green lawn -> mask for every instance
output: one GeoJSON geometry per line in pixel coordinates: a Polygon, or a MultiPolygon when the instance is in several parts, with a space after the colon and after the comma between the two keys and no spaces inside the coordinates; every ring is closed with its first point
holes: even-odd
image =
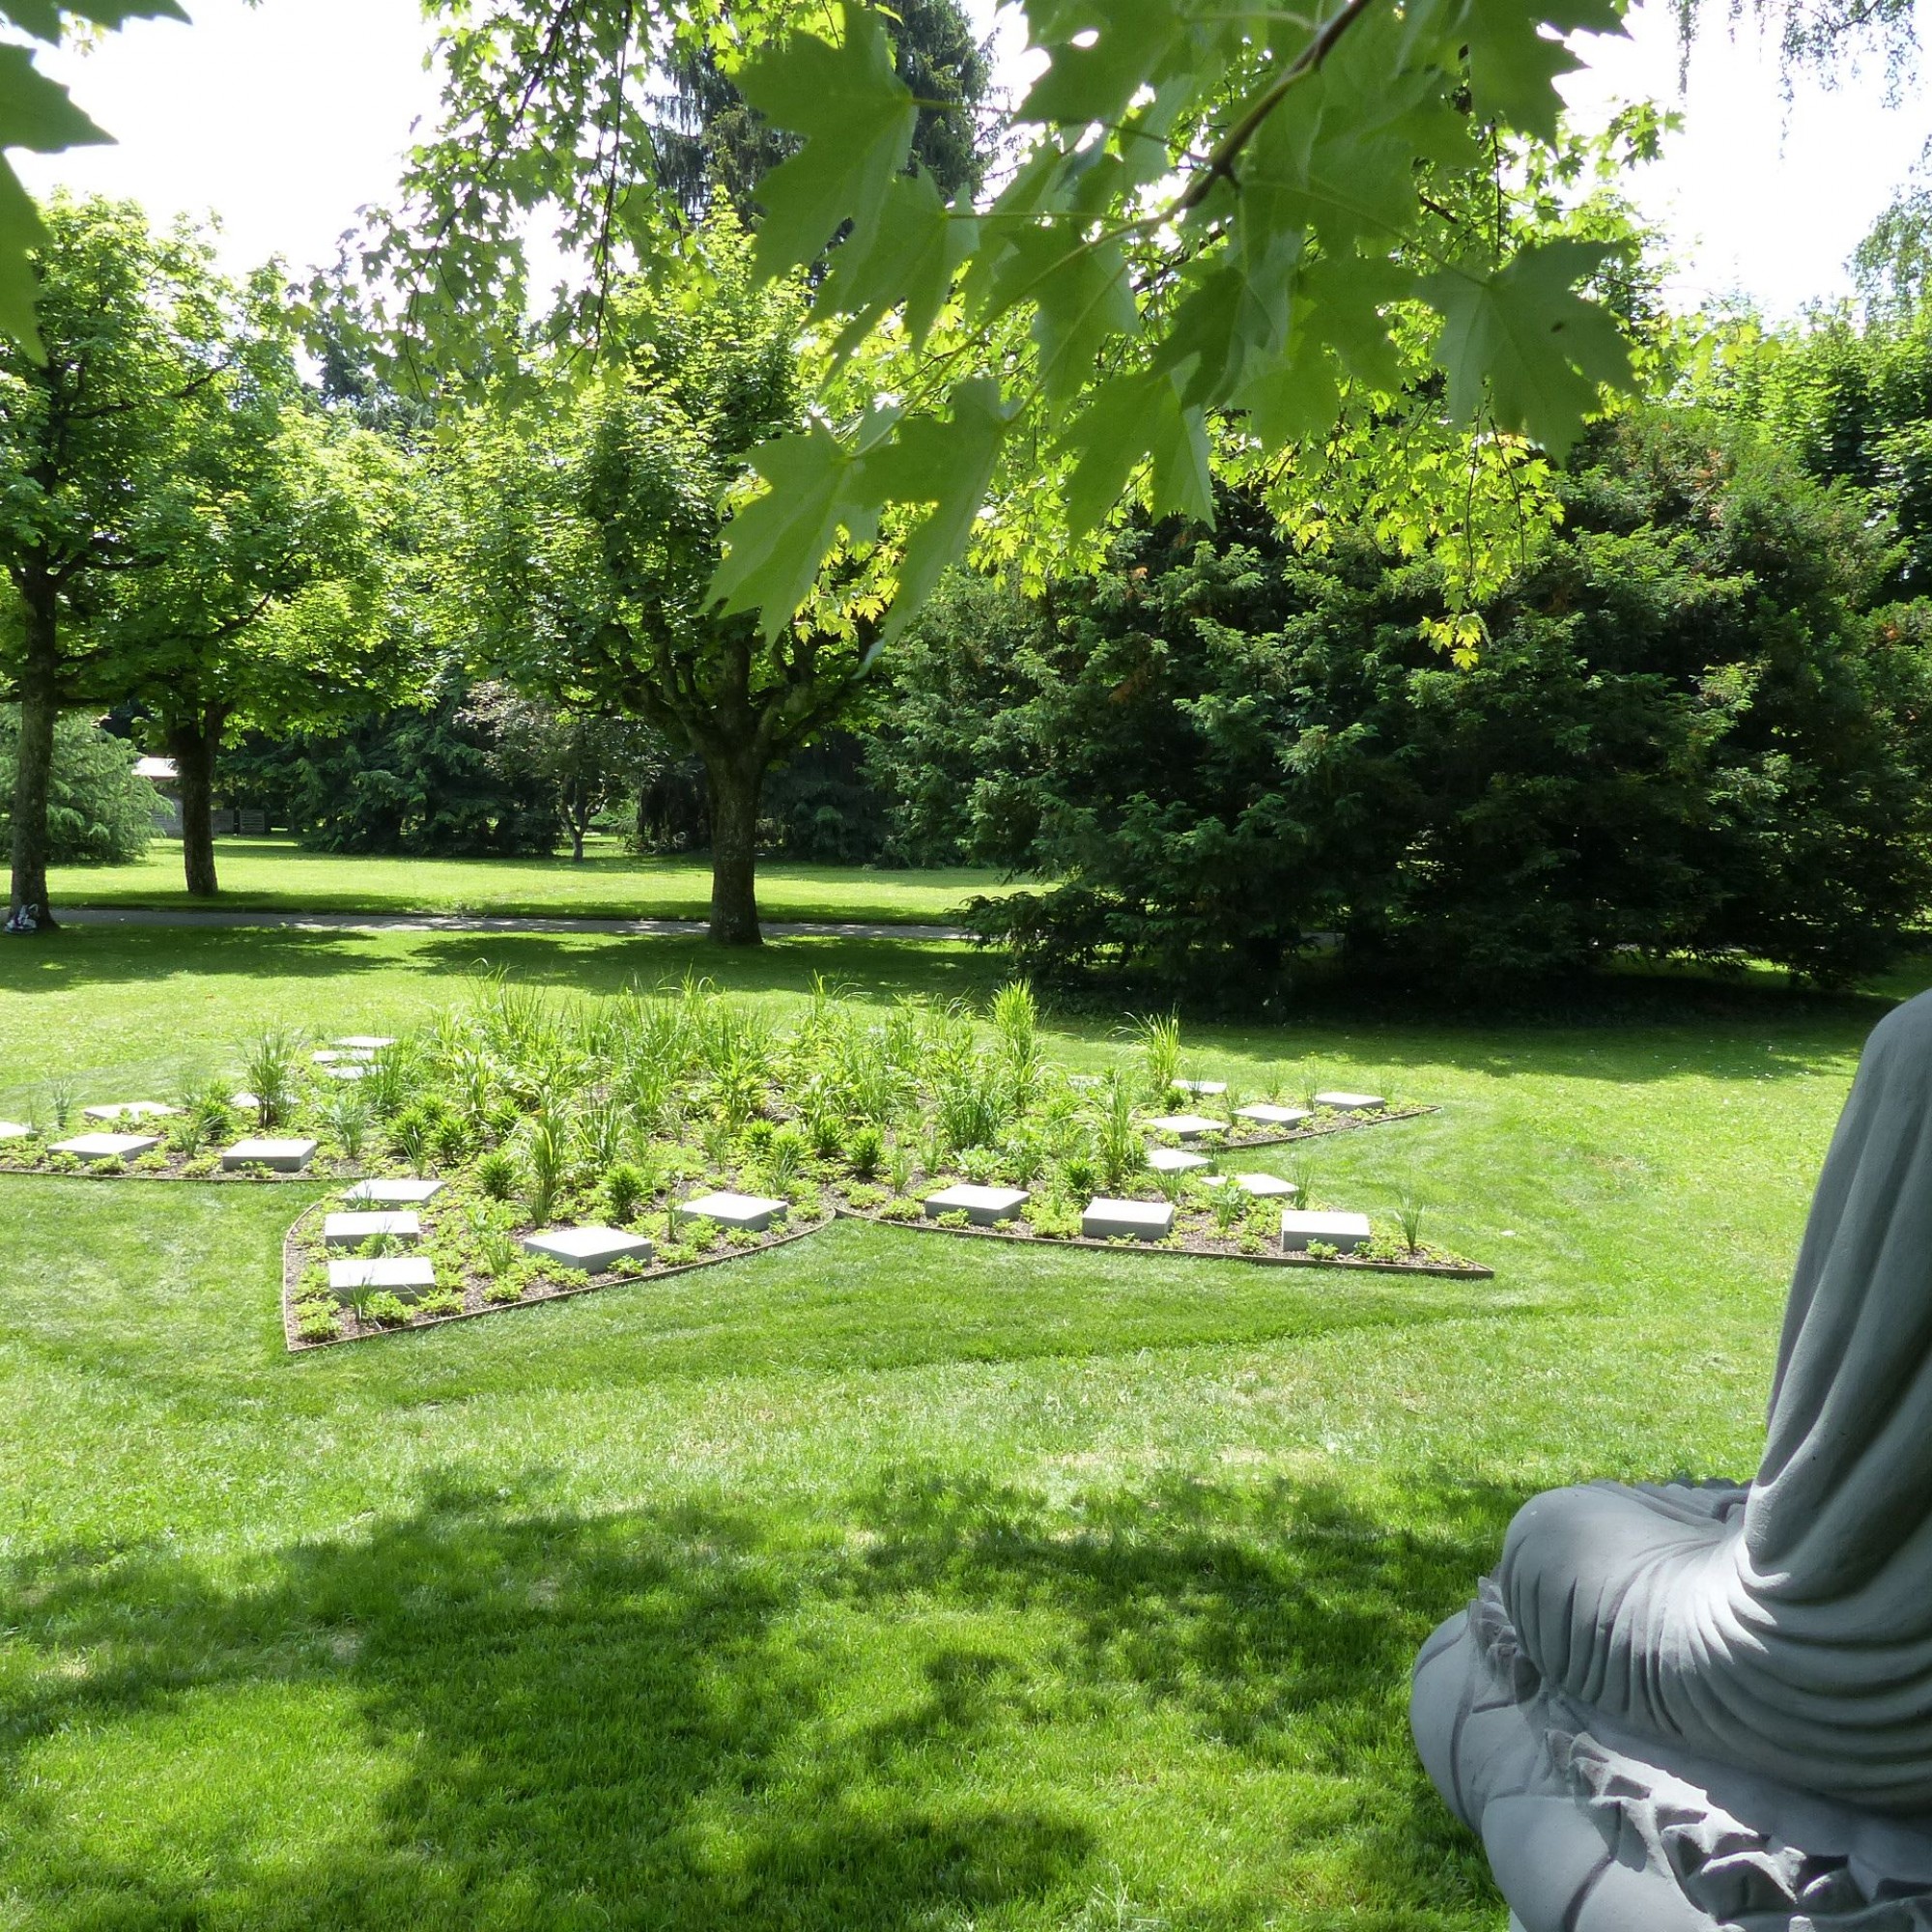
{"type": "MultiPolygon", "coordinates": [[[[1331,1277],[1183,1260],[1013,1249],[849,1224],[735,1266],[294,1360],[282,1353],[273,1280],[280,1231],[306,1192],[0,1180],[0,1928],[706,1928],[1502,1931],[1478,1851],[1438,1806],[1411,1759],[1402,1712],[1412,1651],[1494,1557],[1508,1515],[1531,1490],[1582,1477],[1736,1473],[1754,1463],[1783,1287],[1817,1165],[1876,1001],[1803,1004],[1751,987],[1617,1021],[1500,1029],[1324,1018],[1283,1030],[1195,1029],[1193,1066],[1252,1072],[1282,1059],[1444,1102],[1443,1114],[1323,1146],[1316,1184],[1336,1205],[1380,1206],[1405,1176],[1421,1180],[1437,1237],[1498,1264],[1492,1284],[1331,1277]]],[[[480,949],[447,934],[90,931],[0,949],[0,1049],[17,1081],[64,1067],[105,1095],[152,1086],[271,1010],[333,1031],[397,1022],[456,992],[480,949]]],[[[995,965],[958,949],[791,943],[746,960],[690,943],[492,938],[491,960],[590,992],[696,966],[758,996],[791,997],[814,971],[871,989],[984,990],[995,965]]],[[[1122,1049],[1102,1021],[1064,1024],[1058,1050],[1094,1064],[1122,1049]]]]}
{"type": "MultiPolygon", "coordinates": [[[[613,839],[593,839],[586,860],[429,860],[305,852],[287,838],[216,839],[216,859],[224,907],[248,910],[697,919],[709,914],[710,871],[706,856],[657,859],[629,857],[613,839]]],[[[759,866],[759,908],[770,920],[911,923],[949,922],[971,896],[1012,891],[991,870],[965,868],[898,871],[771,862],[759,866]]],[[[180,846],[156,839],[143,863],[121,867],[54,868],[50,882],[55,906],[169,908],[210,903],[189,899],[183,887],[180,846]]]]}

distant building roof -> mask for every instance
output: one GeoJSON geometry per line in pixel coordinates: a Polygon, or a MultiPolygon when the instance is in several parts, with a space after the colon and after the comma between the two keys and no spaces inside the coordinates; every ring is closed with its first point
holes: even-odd
{"type": "Polygon", "coordinates": [[[177,781],[179,774],[174,759],[158,756],[149,755],[140,757],[133,768],[136,776],[159,782],[177,781]]]}

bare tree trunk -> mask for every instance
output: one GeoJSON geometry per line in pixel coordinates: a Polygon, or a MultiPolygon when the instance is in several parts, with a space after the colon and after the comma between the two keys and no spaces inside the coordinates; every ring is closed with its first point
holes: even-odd
{"type": "Polygon", "coordinates": [[[733,946],[757,946],[761,941],[755,892],[755,837],[757,812],[764,773],[762,765],[745,756],[705,756],[709,807],[713,872],[709,936],[714,942],[733,946]]]}
{"type": "Polygon", "coordinates": [[[49,849],[48,806],[55,727],[59,709],[56,615],[51,585],[44,600],[29,595],[24,612],[26,650],[19,679],[20,720],[13,815],[11,911],[5,929],[11,934],[27,934],[55,929],[46,882],[49,849]]]}
{"type": "Polygon", "coordinates": [[[195,719],[171,722],[166,730],[167,750],[176,766],[181,792],[183,854],[185,889],[192,897],[214,897],[218,892],[212,822],[213,773],[224,722],[221,712],[212,710],[195,719]]]}

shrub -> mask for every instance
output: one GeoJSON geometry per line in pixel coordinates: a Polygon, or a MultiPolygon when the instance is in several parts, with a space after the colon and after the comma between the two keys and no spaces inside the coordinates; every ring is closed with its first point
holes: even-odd
{"type": "Polygon", "coordinates": [[[879,1219],[894,1222],[910,1222],[922,1218],[923,1212],[922,1203],[903,1195],[893,1197],[881,1205],[877,1210],[879,1219]]]}
{"type": "Polygon", "coordinates": [[[437,1165],[445,1168],[457,1166],[469,1151],[469,1135],[466,1122],[455,1114],[448,1114],[436,1122],[431,1133],[431,1147],[437,1165]]]}
{"type": "Polygon", "coordinates": [[[396,1326],[408,1322],[412,1317],[412,1307],[390,1291],[378,1291],[358,1304],[358,1317],[372,1321],[384,1326],[396,1326]]]}
{"type": "Polygon", "coordinates": [[[498,1147],[484,1153],[476,1164],[475,1175],[478,1186],[489,1199],[507,1202],[516,1190],[519,1177],[517,1163],[509,1150],[498,1147]]]}
{"type": "Polygon", "coordinates": [[[869,1180],[878,1171],[884,1153],[884,1136],[876,1124],[866,1122],[853,1126],[845,1136],[843,1147],[844,1157],[852,1172],[863,1180],[869,1180]]]}
{"type": "Polygon", "coordinates": [[[497,1306],[513,1304],[524,1298],[526,1283],[526,1274],[519,1267],[498,1274],[485,1285],[482,1291],[482,1298],[486,1303],[497,1306]]]}
{"type": "Polygon", "coordinates": [[[776,1190],[781,1191],[799,1172],[810,1151],[810,1143],[806,1133],[796,1126],[788,1125],[774,1133],[767,1147],[763,1165],[776,1190]]]}
{"type": "Polygon", "coordinates": [[[463,1314],[466,1304],[463,1294],[452,1287],[442,1287],[429,1290],[421,1293],[416,1303],[416,1310],[421,1315],[438,1318],[463,1314]]]}
{"type": "Polygon", "coordinates": [[[643,1173],[633,1163],[618,1163],[606,1174],[603,1185],[604,1198],[611,1222],[620,1226],[631,1220],[639,1211],[651,1190],[643,1173]]]}

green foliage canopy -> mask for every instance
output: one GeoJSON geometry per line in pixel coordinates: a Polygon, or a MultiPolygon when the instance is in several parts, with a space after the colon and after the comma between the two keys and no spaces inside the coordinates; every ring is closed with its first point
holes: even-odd
{"type": "MultiPolygon", "coordinates": [[[[799,148],[760,184],[757,272],[772,278],[825,258],[813,327],[844,355],[872,355],[872,406],[834,402],[753,458],[767,489],[736,515],[713,593],[775,637],[788,625],[827,556],[902,523],[893,636],[977,532],[988,498],[1009,517],[1045,504],[1075,539],[1132,489],[1151,510],[1212,519],[1211,465],[1306,515],[1345,467],[1370,519],[1419,531],[1469,526],[1477,579],[1493,572],[1488,527],[1541,480],[1534,444],[1565,449],[1605,384],[1628,379],[1628,355],[1607,310],[1579,293],[1615,249],[1587,232],[1525,233],[1497,185],[1557,140],[1556,77],[1578,63],[1557,35],[1618,29],[1617,1],[1344,0],[1314,18],[1202,0],[1033,0],[1026,20],[1048,65],[1014,114],[1016,159],[988,202],[943,194],[926,170],[907,166],[920,113],[883,12],[859,3],[798,13],[684,1],[653,12],[652,32],[718,58],[753,107],[799,148]]],[[[478,344],[521,300],[517,224],[538,207],[557,207],[561,238],[607,264],[666,251],[643,99],[652,58],[636,13],[616,0],[468,10],[440,0],[450,77],[442,131],[416,154],[403,219],[370,259],[410,292],[409,325],[460,363],[490,366],[478,344]]],[[[609,315],[594,285],[567,303],[563,324],[581,339],[609,315]]]]}

